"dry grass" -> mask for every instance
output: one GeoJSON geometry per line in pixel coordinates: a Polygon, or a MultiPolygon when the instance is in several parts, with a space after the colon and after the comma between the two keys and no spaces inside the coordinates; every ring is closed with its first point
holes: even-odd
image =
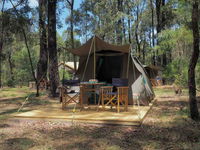
{"type": "MultiPolygon", "coordinates": [[[[66,150],[64,149],[75,150],[135,150],[166,150],[170,149],[175,150],[200,150],[200,123],[190,120],[188,116],[188,103],[187,92],[185,91],[182,96],[176,96],[170,88],[156,88],[155,91],[158,100],[148,115],[141,127],[116,126],[83,124],[77,124],[73,125],[70,123],[63,121],[54,120],[50,121],[40,120],[26,120],[10,119],[2,118],[0,124],[0,150],[27,149],[36,150],[40,149],[44,150],[49,149],[66,150]]],[[[21,101],[16,99],[16,103],[12,102],[11,104],[6,103],[6,105],[17,105],[21,101]]],[[[35,105],[30,105],[29,108],[41,105],[48,105],[45,103],[38,103],[35,105]]],[[[0,102],[1,106],[3,103],[1,100],[0,102]]],[[[1,116],[5,116],[5,114],[1,114],[1,116]]]]}

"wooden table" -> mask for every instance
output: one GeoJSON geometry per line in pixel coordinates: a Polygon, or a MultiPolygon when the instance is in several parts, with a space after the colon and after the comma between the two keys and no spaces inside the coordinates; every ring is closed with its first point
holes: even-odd
{"type": "MultiPolygon", "coordinates": [[[[81,82],[80,85],[80,102],[82,108],[83,106],[83,104],[85,101],[84,102],[85,94],[88,92],[96,93],[95,92],[99,91],[99,87],[97,86],[102,86],[106,84],[105,82],[81,82]]],[[[94,98],[95,98],[95,105],[96,103],[96,94],[94,98]]]]}

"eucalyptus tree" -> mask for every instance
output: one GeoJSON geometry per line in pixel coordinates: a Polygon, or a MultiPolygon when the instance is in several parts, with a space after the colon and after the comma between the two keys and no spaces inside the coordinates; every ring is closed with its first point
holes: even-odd
{"type": "MultiPolygon", "coordinates": [[[[47,33],[46,29],[47,11],[47,0],[39,0],[39,28],[40,44],[40,54],[38,63],[37,68],[37,78],[38,84],[35,86],[37,86],[37,90],[39,90],[39,86],[41,80],[47,78],[48,57],[47,42],[47,33]]],[[[37,92],[37,96],[39,96],[39,91],[37,92]]]]}
{"type": "Polygon", "coordinates": [[[0,44],[0,89],[2,86],[2,53],[3,47],[4,33],[4,20],[3,22],[4,18],[4,10],[5,0],[2,1],[1,15],[0,13],[1,17],[1,27],[0,25],[1,29],[0,44]]]}
{"type": "MultiPolygon", "coordinates": [[[[75,48],[74,45],[75,47],[74,42],[74,0],[67,0],[68,5],[70,10],[70,30],[71,44],[71,48],[74,49],[75,48]]],[[[74,69],[77,70],[76,60],[76,56],[75,55],[73,56],[74,62],[74,69]]]]}
{"type": "Polygon", "coordinates": [[[57,51],[57,47],[56,30],[56,8],[57,0],[48,0],[48,44],[49,62],[49,72],[50,88],[51,96],[56,97],[56,91],[58,87],[59,83],[59,77],[58,66],[57,51]]]}
{"type": "Polygon", "coordinates": [[[199,36],[199,1],[197,0],[193,0],[192,7],[192,22],[193,40],[193,50],[189,65],[188,75],[188,79],[189,95],[190,113],[192,119],[194,120],[198,120],[199,118],[199,113],[197,103],[196,94],[196,90],[195,73],[195,69],[199,56],[199,41],[200,43],[199,36]]]}

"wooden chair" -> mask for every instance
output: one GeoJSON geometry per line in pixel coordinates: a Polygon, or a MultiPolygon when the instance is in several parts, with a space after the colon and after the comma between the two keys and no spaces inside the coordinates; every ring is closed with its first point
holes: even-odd
{"type": "Polygon", "coordinates": [[[113,102],[116,98],[116,93],[112,92],[113,90],[113,86],[102,86],[100,89],[100,97],[103,109],[104,111],[105,107],[106,106],[110,104],[113,106],[116,106],[116,104],[117,103],[113,102]]]}
{"type": "Polygon", "coordinates": [[[111,109],[113,105],[114,106],[115,106],[117,110],[117,112],[120,112],[120,105],[122,105],[124,106],[124,110],[127,111],[128,109],[128,79],[113,78],[112,81],[112,85],[114,86],[107,86],[101,87],[100,94],[101,94],[102,106],[104,110],[106,105],[111,105],[111,109]]]}
{"type": "Polygon", "coordinates": [[[62,109],[66,108],[67,105],[71,103],[81,104],[80,103],[80,91],[81,90],[77,91],[74,90],[70,88],[72,87],[79,86],[79,80],[66,80],[62,82],[64,83],[63,84],[60,88],[60,99],[62,103],[62,109]]]}
{"type": "Polygon", "coordinates": [[[118,96],[117,100],[118,98],[117,105],[117,111],[120,112],[120,104],[124,106],[124,110],[127,111],[128,111],[128,86],[123,86],[125,87],[118,87],[117,90],[117,98],[118,96]]]}

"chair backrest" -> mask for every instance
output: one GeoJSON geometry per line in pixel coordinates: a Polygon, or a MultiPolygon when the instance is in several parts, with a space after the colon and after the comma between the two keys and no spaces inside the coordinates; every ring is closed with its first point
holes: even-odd
{"type": "Polygon", "coordinates": [[[123,78],[125,79],[119,78],[112,78],[112,85],[116,87],[127,86],[128,86],[128,79],[123,78]]]}
{"type": "Polygon", "coordinates": [[[80,84],[80,80],[62,80],[62,85],[65,86],[79,86],[80,84]]]}

